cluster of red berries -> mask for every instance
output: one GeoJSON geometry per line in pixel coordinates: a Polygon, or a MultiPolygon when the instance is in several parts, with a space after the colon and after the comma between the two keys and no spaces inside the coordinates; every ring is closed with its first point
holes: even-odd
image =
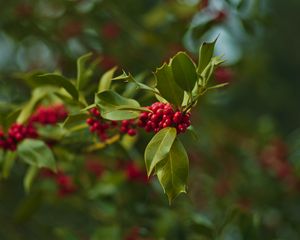
{"type": "Polygon", "coordinates": [[[58,195],[62,197],[69,195],[75,192],[76,190],[76,186],[74,182],[72,177],[64,173],[60,173],[58,174],[57,174],[55,179],[58,187],[58,195]]]}
{"type": "Polygon", "coordinates": [[[105,39],[109,40],[113,40],[119,37],[121,30],[119,26],[114,22],[107,22],[102,26],[101,31],[102,35],[105,39]]]}
{"type": "Polygon", "coordinates": [[[216,82],[220,83],[220,84],[224,83],[228,83],[232,80],[234,76],[234,72],[229,68],[224,67],[220,67],[216,69],[214,75],[216,82]]]}
{"type": "Polygon", "coordinates": [[[7,150],[15,151],[18,143],[25,139],[26,138],[36,138],[38,135],[36,129],[30,124],[27,126],[20,124],[15,123],[10,126],[10,127],[6,136],[1,130],[0,133],[0,148],[7,150]]]}
{"type": "Polygon", "coordinates": [[[64,197],[71,194],[75,192],[77,188],[72,177],[61,170],[60,170],[57,172],[56,173],[49,169],[42,169],[40,173],[40,175],[41,177],[50,179],[54,180],[57,186],[57,193],[60,197],[64,197]]]}
{"type": "Polygon", "coordinates": [[[38,134],[36,129],[34,125],[35,123],[39,123],[43,125],[51,124],[55,124],[58,122],[62,121],[67,117],[68,113],[63,105],[59,104],[60,105],[55,105],[46,107],[41,105],[30,118],[27,125],[22,124],[14,123],[10,126],[6,136],[0,129],[0,148],[7,150],[15,151],[18,143],[19,143],[26,138],[37,138],[38,134]]]}
{"type": "Polygon", "coordinates": [[[85,167],[87,171],[88,172],[97,177],[98,178],[102,176],[105,170],[105,169],[101,162],[95,159],[90,159],[85,161],[85,167]]]}
{"type": "Polygon", "coordinates": [[[124,169],[127,180],[133,182],[148,183],[149,180],[147,175],[146,173],[140,166],[133,162],[132,162],[130,163],[129,163],[125,166],[122,168],[124,169]]]}
{"type": "Polygon", "coordinates": [[[101,141],[104,141],[108,139],[110,134],[109,134],[111,130],[118,130],[118,132],[132,136],[136,135],[135,124],[134,120],[130,119],[131,120],[124,120],[119,122],[117,121],[112,121],[103,119],[98,109],[95,107],[90,110],[90,116],[86,121],[86,122],[90,127],[90,132],[95,133],[96,133],[101,141]]]}
{"type": "Polygon", "coordinates": [[[294,177],[293,168],[291,164],[289,163],[288,158],[288,150],[286,145],[282,140],[278,139],[275,139],[263,149],[260,155],[260,159],[261,163],[266,169],[270,170],[275,173],[276,176],[280,179],[285,180],[289,180],[294,177]]]}
{"type": "Polygon", "coordinates": [[[166,127],[174,127],[177,129],[177,133],[184,133],[191,123],[190,120],[190,113],[184,113],[180,111],[174,111],[171,105],[167,103],[156,102],[147,108],[153,112],[142,112],[139,117],[138,126],[144,128],[148,132],[154,131],[155,133],[166,127]]]}
{"type": "Polygon", "coordinates": [[[31,123],[39,123],[43,125],[47,125],[48,124],[52,125],[62,121],[67,117],[68,113],[67,109],[61,104],[56,104],[58,105],[46,106],[42,106],[38,107],[34,114],[31,117],[29,121],[31,123]]]}
{"type": "Polygon", "coordinates": [[[109,121],[102,118],[100,113],[98,109],[95,107],[90,110],[90,117],[86,121],[86,122],[90,127],[90,132],[95,133],[96,133],[101,141],[104,141],[108,139],[109,138],[108,131],[111,128],[116,128],[118,124],[116,121],[109,121]]]}
{"type": "Polygon", "coordinates": [[[125,120],[121,121],[121,124],[120,129],[121,133],[127,134],[131,136],[133,136],[137,134],[137,132],[135,128],[136,128],[136,124],[135,120],[131,119],[129,120],[125,120]]]}

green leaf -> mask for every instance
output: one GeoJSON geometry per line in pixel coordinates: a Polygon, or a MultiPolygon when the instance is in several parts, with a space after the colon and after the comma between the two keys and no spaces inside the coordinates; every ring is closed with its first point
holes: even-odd
{"type": "MultiPolygon", "coordinates": [[[[157,91],[156,89],[145,84],[140,82],[133,77],[130,73],[128,75],[124,70],[122,74],[122,75],[116,77],[111,80],[122,80],[128,82],[132,82],[136,84],[139,88],[145,90],[155,93],[157,93],[157,91]]],[[[143,72],[142,74],[140,74],[141,77],[145,77],[144,76],[143,72]]]]}
{"type": "Polygon", "coordinates": [[[140,107],[139,103],[133,99],[126,98],[113,91],[109,90],[107,90],[96,94],[95,98],[95,102],[97,106],[99,106],[101,114],[102,117],[106,119],[113,120],[120,120],[136,118],[139,116],[139,113],[135,110],[140,107]],[[131,108],[131,110],[123,110],[125,109],[129,109],[131,108]]]}
{"type": "Polygon", "coordinates": [[[92,54],[93,53],[88,53],[78,58],[77,63],[77,79],[76,86],[78,90],[82,90],[87,83],[88,79],[89,76],[86,76],[86,70],[85,65],[87,61],[91,58],[92,54]]]}
{"type": "Polygon", "coordinates": [[[188,134],[192,137],[194,141],[198,141],[199,139],[199,137],[194,127],[192,125],[188,127],[187,130],[187,134],[188,134]]]}
{"type": "Polygon", "coordinates": [[[67,130],[63,128],[59,125],[48,125],[44,126],[42,125],[38,125],[38,133],[40,138],[43,139],[49,139],[59,141],[63,139],[67,134],[68,133],[67,130]]]}
{"type": "Polygon", "coordinates": [[[162,97],[168,101],[176,106],[181,106],[183,99],[184,92],[176,83],[173,74],[171,66],[164,64],[163,66],[157,69],[155,73],[154,73],[156,78],[157,84],[156,88],[158,89],[162,97]]]}
{"type": "Polygon", "coordinates": [[[164,128],[154,135],[154,136],[150,141],[147,146],[145,150],[144,157],[145,155],[145,162],[148,176],[150,176],[152,173],[157,164],[167,156],[176,137],[176,129],[171,127],[166,127],[168,128],[164,128]]]}
{"type": "Polygon", "coordinates": [[[36,85],[42,86],[43,85],[49,85],[57,87],[61,87],[65,89],[73,98],[74,100],[78,100],[79,96],[79,94],[77,90],[71,81],[60,75],[52,73],[48,73],[50,74],[46,74],[35,76],[33,76],[33,79],[36,85]]]}
{"type": "Polygon", "coordinates": [[[38,88],[33,91],[31,99],[24,105],[19,115],[18,114],[17,122],[20,123],[25,123],[32,114],[37,104],[47,95],[47,91],[45,91],[45,89],[38,88]]]}
{"type": "Polygon", "coordinates": [[[8,177],[13,166],[15,162],[16,156],[16,152],[14,151],[7,151],[5,152],[4,153],[4,159],[2,167],[2,175],[5,179],[6,178],[8,177]]]}
{"type": "Polygon", "coordinates": [[[12,123],[16,122],[16,121],[22,110],[23,109],[16,109],[16,110],[12,112],[9,114],[8,115],[6,118],[6,122],[5,120],[6,126],[10,126],[12,123]]]}
{"type": "Polygon", "coordinates": [[[33,182],[33,181],[37,175],[38,173],[38,168],[35,166],[31,165],[27,170],[26,174],[23,181],[24,188],[27,193],[30,191],[31,186],[33,182]]]}
{"type": "Polygon", "coordinates": [[[98,227],[93,233],[90,239],[93,240],[107,239],[112,240],[118,240],[122,239],[121,236],[121,230],[119,226],[117,225],[111,225],[105,226],[107,225],[101,225],[101,227],[98,227]]]}
{"type": "Polygon", "coordinates": [[[219,84],[209,87],[207,87],[207,90],[211,90],[221,88],[229,84],[227,83],[221,83],[223,84],[219,84]]]}
{"type": "Polygon", "coordinates": [[[118,110],[128,110],[140,112],[142,111],[143,112],[152,112],[152,111],[145,107],[137,107],[125,106],[122,106],[118,107],[118,110]]]}
{"type": "Polygon", "coordinates": [[[197,213],[192,216],[192,226],[191,226],[194,231],[202,235],[206,236],[210,239],[213,239],[214,233],[214,226],[210,219],[208,218],[204,215],[197,213]]]}
{"type": "Polygon", "coordinates": [[[217,40],[217,38],[212,42],[204,42],[201,46],[199,50],[199,59],[198,66],[197,70],[198,74],[201,74],[205,68],[206,68],[213,56],[215,44],[217,40]]]}
{"type": "Polygon", "coordinates": [[[201,74],[202,80],[203,80],[202,84],[205,88],[208,82],[211,78],[216,67],[220,65],[220,64],[224,62],[224,61],[221,57],[217,56],[218,57],[213,57],[208,64],[201,74]]]}
{"type": "Polygon", "coordinates": [[[217,231],[218,235],[221,235],[222,231],[224,231],[224,230],[228,225],[234,221],[236,217],[240,214],[240,209],[235,206],[233,206],[226,210],[225,215],[223,219],[220,220],[222,221],[217,227],[217,231]]]}
{"type": "Polygon", "coordinates": [[[56,165],[54,156],[52,152],[49,148],[43,141],[34,139],[26,139],[19,144],[17,150],[18,155],[22,160],[31,165],[39,167],[39,168],[44,167],[51,169],[55,171],[56,171],[56,165]]]}
{"type": "Polygon", "coordinates": [[[114,67],[112,68],[106,72],[104,73],[99,82],[98,91],[99,92],[106,91],[104,90],[109,90],[111,83],[114,74],[117,69],[117,67],[114,67]]]}
{"type": "Polygon", "coordinates": [[[198,78],[196,70],[196,67],[194,63],[190,58],[185,52],[180,52],[175,55],[175,56],[171,61],[171,65],[173,73],[174,78],[177,84],[184,90],[190,92],[192,91],[196,83],[198,78]]]}
{"type": "Polygon", "coordinates": [[[164,190],[168,197],[170,205],[172,201],[176,197],[181,193],[186,193],[186,185],[188,176],[189,168],[189,163],[187,154],[184,147],[178,138],[176,138],[169,152],[162,162],[165,165],[157,167],[157,175],[160,182],[164,190]]]}
{"type": "Polygon", "coordinates": [[[123,70],[121,75],[120,75],[111,79],[114,81],[116,80],[127,81],[127,82],[130,80],[128,79],[132,77],[131,74],[128,74],[123,70]]]}
{"type": "Polygon", "coordinates": [[[135,83],[138,87],[138,88],[149,91],[153,93],[158,93],[158,91],[156,89],[145,84],[140,82],[134,78],[130,75],[132,77],[127,80],[130,82],[131,82],[135,83]]]}
{"type": "Polygon", "coordinates": [[[87,126],[85,123],[86,119],[88,118],[88,114],[84,113],[78,113],[76,114],[72,114],[67,117],[62,126],[67,129],[70,130],[84,123],[87,126]]]}
{"type": "Polygon", "coordinates": [[[44,200],[43,197],[44,196],[42,191],[35,191],[28,195],[27,197],[19,199],[19,203],[15,206],[14,211],[11,213],[12,221],[16,223],[16,224],[25,223],[29,221],[30,221],[31,217],[37,212],[39,208],[42,204],[44,200]]]}

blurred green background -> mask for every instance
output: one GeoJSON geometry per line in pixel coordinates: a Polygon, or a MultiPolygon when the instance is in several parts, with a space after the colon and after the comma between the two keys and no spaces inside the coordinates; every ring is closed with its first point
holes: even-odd
{"type": "Polygon", "coordinates": [[[92,239],[158,240],[165,239],[224,239],[228,240],[251,239],[281,239],[296,240],[300,238],[300,113],[298,106],[300,102],[298,74],[300,61],[300,28],[299,1],[261,0],[142,0],[54,0],[50,1],[42,0],[20,1],[12,0],[5,3],[0,10],[0,103],[1,115],[30,99],[30,88],[18,77],[20,73],[39,70],[58,71],[69,77],[76,77],[76,58],[88,52],[92,52],[94,59],[101,59],[95,70],[94,84],[106,70],[116,65],[136,75],[145,71],[149,74],[178,51],[183,50],[195,57],[202,42],[214,40],[218,35],[216,54],[223,54],[226,61],[223,67],[217,71],[214,82],[230,82],[225,88],[207,95],[193,113],[192,122],[200,140],[192,141],[186,135],[184,143],[189,151],[191,161],[188,194],[179,196],[171,207],[155,179],[148,184],[130,179],[131,168],[121,167],[133,161],[143,168],[142,154],[145,146],[145,136],[131,149],[135,154],[122,155],[113,146],[92,156],[76,155],[76,148],[68,146],[68,156],[61,160],[61,168],[71,176],[77,187],[76,192],[64,197],[57,196],[55,183],[49,178],[36,178],[31,193],[25,194],[22,183],[25,167],[21,163],[15,165],[8,179],[0,179],[0,240],[41,239],[92,239]],[[96,158],[105,171],[99,178],[86,168],[86,161],[96,158]]]}

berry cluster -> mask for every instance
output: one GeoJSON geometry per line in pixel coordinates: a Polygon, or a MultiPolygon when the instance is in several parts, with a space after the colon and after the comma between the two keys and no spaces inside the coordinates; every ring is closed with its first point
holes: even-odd
{"type": "Polygon", "coordinates": [[[8,150],[15,151],[18,143],[25,139],[26,138],[36,138],[38,135],[36,129],[30,124],[27,126],[20,124],[15,123],[10,126],[10,127],[6,136],[1,130],[0,133],[0,149],[2,148],[6,150],[8,150]]]}
{"type": "Polygon", "coordinates": [[[76,190],[76,186],[74,182],[72,177],[64,173],[60,173],[56,175],[56,183],[58,187],[58,195],[62,197],[69,195],[75,192],[76,190]]]}
{"type": "Polygon", "coordinates": [[[41,105],[30,118],[27,125],[22,124],[14,123],[10,126],[6,136],[0,129],[0,148],[7,150],[15,151],[18,143],[19,143],[26,138],[37,138],[38,134],[34,124],[37,123],[44,125],[50,124],[53,125],[58,122],[62,121],[67,117],[68,113],[64,106],[59,104],[60,105],[55,105],[46,107],[41,105]]]}
{"type": "Polygon", "coordinates": [[[124,120],[119,122],[117,121],[112,121],[103,119],[98,109],[93,107],[90,111],[90,116],[86,121],[86,122],[90,127],[90,132],[95,133],[96,133],[101,141],[104,141],[108,139],[110,134],[111,136],[114,130],[124,134],[128,134],[128,135],[132,136],[136,135],[135,125],[136,127],[135,121],[131,119],[129,120],[124,120]]]}
{"type": "Polygon", "coordinates": [[[118,124],[117,123],[116,121],[112,121],[104,120],[101,116],[99,110],[96,108],[92,108],[90,111],[90,117],[86,121],[86,122],[90,127],[90,132],[95,133],[96,133],[101,141],[104,141],[108,139],[109,137],[108,130],[111,128],[116,128],[118,124]]]}
{"type": "Polygon", "coordinates": [[[216,82],[220,83],[220,84],[224,83],[228,83],[232,80],[234,76],[234,73],[230,68],[220,67],[216,69],[214,75],[216,82]]]}
{"type": "Polygon", "coordinates": [[[121,30],[119,26],[114,22],[106,22],[102,27],[101,32],[103,37],[108,40],[113,40],[119,37],[121,30]]]}
{"type": "Polygon", "coordinates": [[[293,171],[293,167],[288,160],[288,150],[287,146],[282,140],[278,139],[274,139],[266,146],[265,146],[260,155],[260,159],[262,166],[271,171],[277,178],[286,182],[290,184],[290,186],[297,185],[299,184],[299,181],[293,171]]]}
{"type": "Polygon", "coordinates": [[[46,168],[42,169],[41,168],[40,176],[43,178],[47,178],[52,180],[56,183],[57,187],[57,193],[60,197],[64,197],[71,194],[75,192],[77,188],[72,177],[71,176],[66,174],[64,171],[60,170],[56,172],[56,173],[49,169],[44,169],[46,168]]]}
{"type": "Polygon", "coordinates": [[[147,183],[148,183],[149,180],[146,173],[140,166],[133,162],[130,162],[132,163],[128,163],[125,167],[124,165],[124,170],[127,180],[132,182],[147,183]]]}
{"type": "Polygon", "coordinates": [[[88,172],[97,177],[101,177],[105,170],[105,169],[101,162],[95,159],[90,159],[85,161],[85,167],[87,171],[88,172]]]}
{"type": "Polygon", "coordinates": [[[39,123],[43,125],[47,125],[48,124],[53,125],[64,120],[67,117],[68,113],[67,109],[63,106],[65,105],[58,104],[57,105],[49,106],[42,106],[38,107],[34,114],[31,117],[29,121],[31,123],[39,123]]]}
{"type": "Polygon", "coordinates": [[[136,125],[135,121],[132,119],[128,120],[125,120],[121,121],[120,132],[132,136],[136,135],[137,133],[136,128],[135,130],[136,125]]]}
{"type": "Polygon", "coordinates": [[[180,111],[174,111],[171,105],[167,103],[156,102],[147,108],[153,112],[142,112],[139,117],[138,126],[142,127],[148,132],[154,131],[155,133],[166,127],[175,127],[177,130],[177,134],[185,132],[190,125],[191,124],[190,119],[190,113],[183,113],[180,111]]]}

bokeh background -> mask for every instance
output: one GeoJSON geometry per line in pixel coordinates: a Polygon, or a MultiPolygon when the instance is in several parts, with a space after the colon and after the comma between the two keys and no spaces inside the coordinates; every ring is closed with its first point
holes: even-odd
{"type": "MultiPolygon", "coordinates": [[[[22,184],[25,168],[21,163],[15,165],[7,179],[0,179],[0,240],[47,239],[80,240],[85,239],[166,240],[227,239],[283,239],[296,240],[300,238],[300,125],[299,96],[300,30],[299,0],[261,0],[95,0],[35,0],[21,1],[11,0],[2,5],[0,12],[0,108],[2,116],[30,98],[30,87],[19,77],[21,73],[43,70],[51,72],[58,71],[71,78],[76,76],[76,58],[91,51],[94,59],[101,59],[96,65],[93,82],[97,82],[102,73],[116,65],[136,75],[146,71],[148,75],[178,51],[186,51],[196,59],[199,46],[204,41],[211,41],[218,37],[215,54],[223,54],[226,61],[216,72],[214,82],[230,84],[224,88],[208,94],[193,113],[193,125],[200,139],[191,141],[188,135],[184,142],[191,160],[188,194],[179,196],[171,207],[156,180],[145,181],[142,156],[147,136],[143,136],[127,154],[111,146],[92,155],[78,155],[71,145],[66,146],[67,151],[58,160],[63,171],[71,190],[59,194],[59,185],[45,172],[34,181],[31,193],[25,193],[22,184]]],[[[90,95],[95,89],[91,81],[90,95]]]]}

